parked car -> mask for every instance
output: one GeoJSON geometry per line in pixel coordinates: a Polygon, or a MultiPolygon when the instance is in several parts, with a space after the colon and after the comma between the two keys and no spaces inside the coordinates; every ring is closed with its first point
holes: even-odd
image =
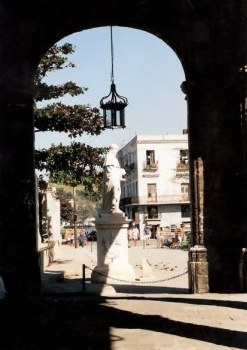
{"type": "Polygon", "coordinates": [[[86,232],[86,236],[88,241],[97,241],[97,232],[95,231],[89,231],[91,232],[86,232]]]}
{"type": "Polygon", "coordinates": [[[163,244],[163,246],[170,248],[174,241],[173,237],[167,237],[169,238],[165,238],[163,244]]]}

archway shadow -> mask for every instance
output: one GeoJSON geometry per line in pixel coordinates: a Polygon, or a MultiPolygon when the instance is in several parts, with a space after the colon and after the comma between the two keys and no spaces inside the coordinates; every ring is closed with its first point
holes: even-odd
{"type": "MultiPolygon", "coordinates": [[[[2,318],[1,327],[2,334],[0,340],[1,349],[5,350],[10,349],[21,349],[25,350],[34,349],[38,350],[45,349],[92,349],[111,350],[114,342],[123,342],[124,348],[128,348],[128,340],[117,333],[118,329],[133,330],[157,332],[160,335],[164,334],[180,337],[175,341],[183,343],[183,338],[205,342],[210,344],[242,349],[247,349],[247,333],[243,331],[239,331],[211,326],[197,324],[181,320],[173,320],[169,318],[154,314],[142,314],[118,309],[118,305],[111,305],[110,298],[91,296],[83,297],[80,293],[74,294],[67,293],[67,295],[61,295],[45,296],[31,308],[26,307],[31,305],[17,303],[17,309],[13,303],[6,308],[8,316],[3,312],[4,318],[2,318]],[[110,331],[114,328],[114,336],[110,331]],[[11,328],[11,335],[9,331],[11,328]]],[[[161,298],[162,301],[169,302],[175,300],[171,298],[161,298]]],[[[143,303],[147,303],[150,299],[139,300],[143,303]]],[[[183,302],[192,302],[190,297],[187,301],[186,297],[183,302]]],[[[138,345],[138,338],[135,343],[138,345]]],[[[170,307],[168,303],[166,307],[170,307]]]]}
{"type": "Polygon", "coordinates": [[[113,286],[117,293],[135,294],[139,294],[143,295],[148,294],[188,294],[189,292],[188,288],[169,287],[165,286],[153,285],[145,285],[147,284],[138,285],[132,284],[134,285],[128,284],[114,284],[113,286]]]}

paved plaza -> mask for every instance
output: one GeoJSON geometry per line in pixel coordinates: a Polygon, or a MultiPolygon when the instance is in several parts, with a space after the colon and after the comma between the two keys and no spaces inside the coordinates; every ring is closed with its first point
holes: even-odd
{"type": "MultiPolygon", "coordinates": [[[[144,247],[140,240],[136,246],[132,244],[128,248],[129,258],[129,263],[133,266],[136,276],[136,282],[125,280],[112,279],[112,284],[116,290],[118,295],[119,291],[131,293],[132,290],[136,295],[139,290],[141,294],[152,290],[156,293],[160,292],[188,293],[188,275],[187,270],[188,252],[179,249],[157,248],[156,240],[150,240],[149,244],[144,247]]],[[[90,282],[91,272],[97,264],[97,242],[88,242],[88,246],[75,248],[73,246],[65,245],[60,246],[60,251],[55,262],[47,267],[45,277],[48,283],[43,284],[46,291],[48,287],[52,291],[82,291],[83,263],[85,267],[86,286],[88,291],[90,290],[90,282]],[[53,284],[57,276],[60,280],[61,272],[63,272],[64,282],[59,284],[53,284]],[[49,284],[49,277],[51,282],[53,285],[49,284]]]]}
{"type": "Polygon", "coordinates": [[[247,349],[247,294],[188,294],[188,277],[187,270],[188,252],[177,249],[161,248],[156,248],[156,244],[154,240],[144,249],[140,241],[138,246],[132,246],[128,249],[129,255],[129,261],[136,271],[136,282],[131,284],[127,281],[113,281],[113,287],[104,285],[96,287],[90,283],[91,270],[97,265],[97,242],[90,243],[85,248],[62,245],[60,251],[60,257],[47,268],[43,281],[43,289],[51,298],[54,293],[57,305],[63,302],[67,294],[71,301],[72,310],[77,303],[85,308],[78,315],[70,314],[76,321],[70,322],[74,332],[74,322],[78,325],[79,318],[87,331],[87,335],[84,340],[84,349],[135,350],[186,350],[247,349]],[[148,262],[150,276],[143,279],[143,260],[145,266],[148,262]],[[82,267],[84,263],[85,267],[85,289],[83,292],[82,273],[82,267]]]}
{"type": "MultiPolygon", "coordinates": [[[[141,294],[145,292],[157,293],[158,291],[172,293],[180,292],[181,293],[188,293],[188,275],[187,270],[188,252],[179,249],[157,248],[156,240],[150,240],[150,243],[144,247],[140,240],[136,246],[130,245],[128,250],[129,256],[129,263],[133,266],[136,276],[136,282],[125,280],[112,279],[112,283],[115,287],[117,294],[121,292],[126,293],[134,292],[135,294],[139,291],[141,294]]],[[[90,282],[91,272],[97,264],[97,242],[88,242],[88,246],[75,248],[68,245],[60,245],[59,252],[56,261],[46,269],[45,279],[48,283],[44,283],[44,287],[46,291],[72,291],[77,292],[82,290],[83,263],[85,266],[86,285],[89,292],[90,288],[90,282]],[[52,282],[60,279],[62,271],[65,282],[58,284],[52,282]]]]}

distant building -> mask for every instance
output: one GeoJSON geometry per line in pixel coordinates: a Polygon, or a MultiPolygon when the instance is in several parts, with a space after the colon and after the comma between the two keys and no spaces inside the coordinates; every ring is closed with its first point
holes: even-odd
{"type": "Polygon", "coordinates": [[[126,145],[119,151],[118,157],[122,167],[124,167],[127,173],[125,182],[122,182],[121,209],[125,212],[129,219],[132,219],[141,229],[146,225],[151,226],[154,237],[157,227],[178,226],[190,222],[190,205],[189,170],[188,147],[188,137],[187,130],[183,130],[183,134],[177,135],[137,135],[126,145]]]}
{"type": "Polygon", "coordinates": [[[61,214],[61,205],[56,193],[56,187],[51,186],[44,180],[42,175],[40,175],[39,178],[36,178],[37,183],[36,187],[37,193],[36,201],[37,199],[37,249],[40,255],[40,265],[41,271],[44,271],[45,267],[49,265],[53,261],[59,258],[59,247],[62,242],[60,218],[61,214]]]}

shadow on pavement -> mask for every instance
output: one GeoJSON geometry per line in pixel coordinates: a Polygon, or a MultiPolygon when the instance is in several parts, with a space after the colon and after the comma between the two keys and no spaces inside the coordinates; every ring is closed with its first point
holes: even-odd
{"type": "MultiPolygon", "coordinates": [[[[214,327],[176,320],[153,314],[143,314],[122,310],[111,306],[107,298],[77,295],[67,293],[67,295],[44,296],[40,301],[32,305],[23,300],[23,303],[6,300],[2,308],[0,345],[2,350],[37,350],[72,349],[109,350],[113,349],[113,343],[120,342],[118,348],[134,350],[128,343],[128,337],[123,337],[120,330],[138,330],[138,337],[145,336],[145,331],[153,331],[159,337],[165,334],[178,337],[174,342],[184,348],[183,344],[185,340],[188,347],[188,340],[194,341],[199,340],[210,344],[242,349],[247,349],[247,341],[246,332],[214,327]],[[115,336],[111,332],[111,328],[115,328],[115,336]]],[[[138,338],[136,338],[136,347],[138,350],[138,338]]],[[[142,303],[147,302],[151,299],[144,299],[142,303]]],[[[147,345],[149,340],[147,336],[147,345]]],[[[160,341],[165,339],[159,338],[160,341]]]]}
{"type": "Polygon", "coordinates": [[[165,294],[169,293],[174,294],[188,294],[189,290],[186,288],[181,288],[161,286],[149,285],[138,285],[132,284],[134,285],[128,285],[114,284],[113,286],[117,293],[136,294],[160,294],[164,293],[165,294]]]}

